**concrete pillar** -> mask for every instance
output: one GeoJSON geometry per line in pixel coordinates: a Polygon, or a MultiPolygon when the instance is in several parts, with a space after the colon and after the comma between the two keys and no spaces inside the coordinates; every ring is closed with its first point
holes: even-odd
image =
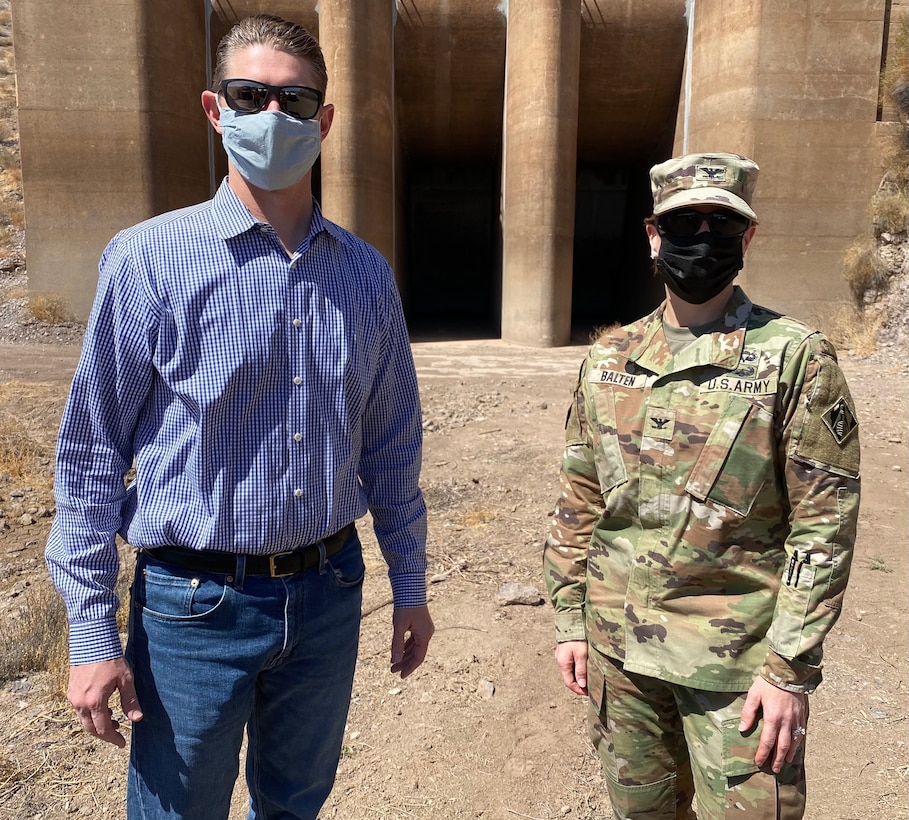
{"type": "Polygon", "coordinates": [[[544,347],[568,344],[571,331],[571,292],[573,256],[581,4],[574,0],[509,0],[508,9],[505,92],[502,211],[503,239],[502,337],[510,341],[544,347]]]}
{"type": "MultiPolygon", "coordinates": [[[[844,251],[854,238],[868,231],[867,205],[880,180],[876,121],[885,4],[876,0],[829,0],[823,3],[781,3],[765,0],[732,4],[711,0],[695,0],[687,151],[736,151],[753,157],[762,168],[754,205],[761,222],[740,280],[752,299],[809,321],[819,321],[833,301],[848,301],[849,293],[841,272],[844,251]]],[[[684,152],[685,90],[683,86],[674,153],[684,152]]]]}
{"type": "Polygon", "coordinates": [[[64,297],[75,316],[86,318],[92,301],[101,251],[117,231],[155,213],[203,199],[209,194],[205,123],[198,99],[205,82],[203,5],[197,0],[31,0],[13,5],[28,276],[30,294],[64,297]]]}
{"type": "Polygon", "coordinates": [[[334,104],[336,109],[331,132],[323,145],[321,162],[323,211],[327,217],[374,245],[391,263],[395,263],[394,131],[393,60],[394,3],[371,0],[322,0],[319,4],[319,39],[326,62],[329,80],[326,101],[334,104]]]}

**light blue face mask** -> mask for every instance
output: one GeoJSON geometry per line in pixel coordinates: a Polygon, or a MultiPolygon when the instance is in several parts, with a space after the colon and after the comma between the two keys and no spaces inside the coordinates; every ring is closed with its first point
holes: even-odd
{"type": "Polygon", "coordinates": [[[243,178],[256,187],[271,191],[287,188],[302,179],[312,167],[319,155],[321,145],[319,120],[299,120],[280,111],[261,111],[257,113],[241,114],[225,107],[220,114],[223,146],[228,156],[243,178]]]}

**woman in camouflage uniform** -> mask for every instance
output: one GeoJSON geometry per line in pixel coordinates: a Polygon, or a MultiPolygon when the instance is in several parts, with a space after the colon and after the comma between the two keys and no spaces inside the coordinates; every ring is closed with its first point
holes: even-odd
{"type": "Polygon", "coordinates": [[[616,817],[640,820],[681,818],[763,820],[802,818],[805,801],[803,749],[808,717],[808,695],[821,681],[822,640],[838,617],[849,572],[859,503],[859,443],[854,405],[830,343],[817,330],[753,304],[734,282],[758,221],[750,205],[759,169],[754,162],[736,154],[702,154],[669,160],[650,170],[655,212],[645,225],[657,271],[666,286],[666,300],[654,313],[628,326],[605,332],[592,346],[583,366],[567,425],[560,494],[545,551],[545,576],[556,613],[557,661],[566,686],[591,700],[590,736],[601,758],[616,817]]]}

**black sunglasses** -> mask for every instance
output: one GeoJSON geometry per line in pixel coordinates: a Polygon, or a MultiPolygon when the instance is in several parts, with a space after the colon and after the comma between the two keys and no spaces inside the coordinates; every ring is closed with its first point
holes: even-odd
{"type": "Polygon", "coordinates": [[[321,108],[324,96],[319,90],[303,86],[275,86],[247,79],[224,79],[220,85],[220,90],[230,108],[238,113],[255,113],[261,111],[267,105],[271,95],[275,95],[282,111],[290,116],[302,120],[314,119],[321,108]]]}
{"type": "Polygon", "coordinates": [[[752,222],[748,217],[730,210],[723,210],[704,213],[696,210],[684,210],[674,210],[657,216],[657,227],[660,233],[682,238],[693,237],[699,233],[702,223],[706,221],[713,236],[726,238],[743,235],[752,222]]]}

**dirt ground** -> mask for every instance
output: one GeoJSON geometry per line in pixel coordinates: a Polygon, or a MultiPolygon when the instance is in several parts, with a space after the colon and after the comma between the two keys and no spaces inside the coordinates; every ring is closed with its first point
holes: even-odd
{"type": "MultiPolygon", "coordinates": [[[[583,347],[535,350],[495,340],[414,342],[426,427],[423,485],[430,513],[430,605],[437,629],[426,664],[404,683],[387,672],[391,609],[383,564],[367,526],[362,527],[368,567],[360,657],[338,782],[322,817],[350,820],[445,818],[606,820],[612,816],[584,726],[585,703],[562,686],[552,659],[553,637],[550,605],[542,603],[541,549],[555,493],[564,417],[583,347]],[[541,604],[499,606],[496,591],[509,581],[538,587],[541,604]]],[[[898,820],[907,818],[907,534],[909,530],[907,434],[908,357],[889,354],[862,359],[843,357],[862,424],[864,495],[857,556],[843,616],[828,641],[826,681],[812,699],[807,747],[809,820],[898,820]]],[[[85,737],[42,674],[0,685],[0,818],[122,817],[126,753],[85,737]]],[[[53,508],[51,485],[53,437],[78,350],[73,345],[0,345],[0,405],[12,406],[42,450],[48,479],[27,488],[0,474],[0,630],[21,616],[22,594],[47,582],[41,555],[53,508]]],[[[232,820],[245,818],[243,784],[238,787],[232,820]]]]}

